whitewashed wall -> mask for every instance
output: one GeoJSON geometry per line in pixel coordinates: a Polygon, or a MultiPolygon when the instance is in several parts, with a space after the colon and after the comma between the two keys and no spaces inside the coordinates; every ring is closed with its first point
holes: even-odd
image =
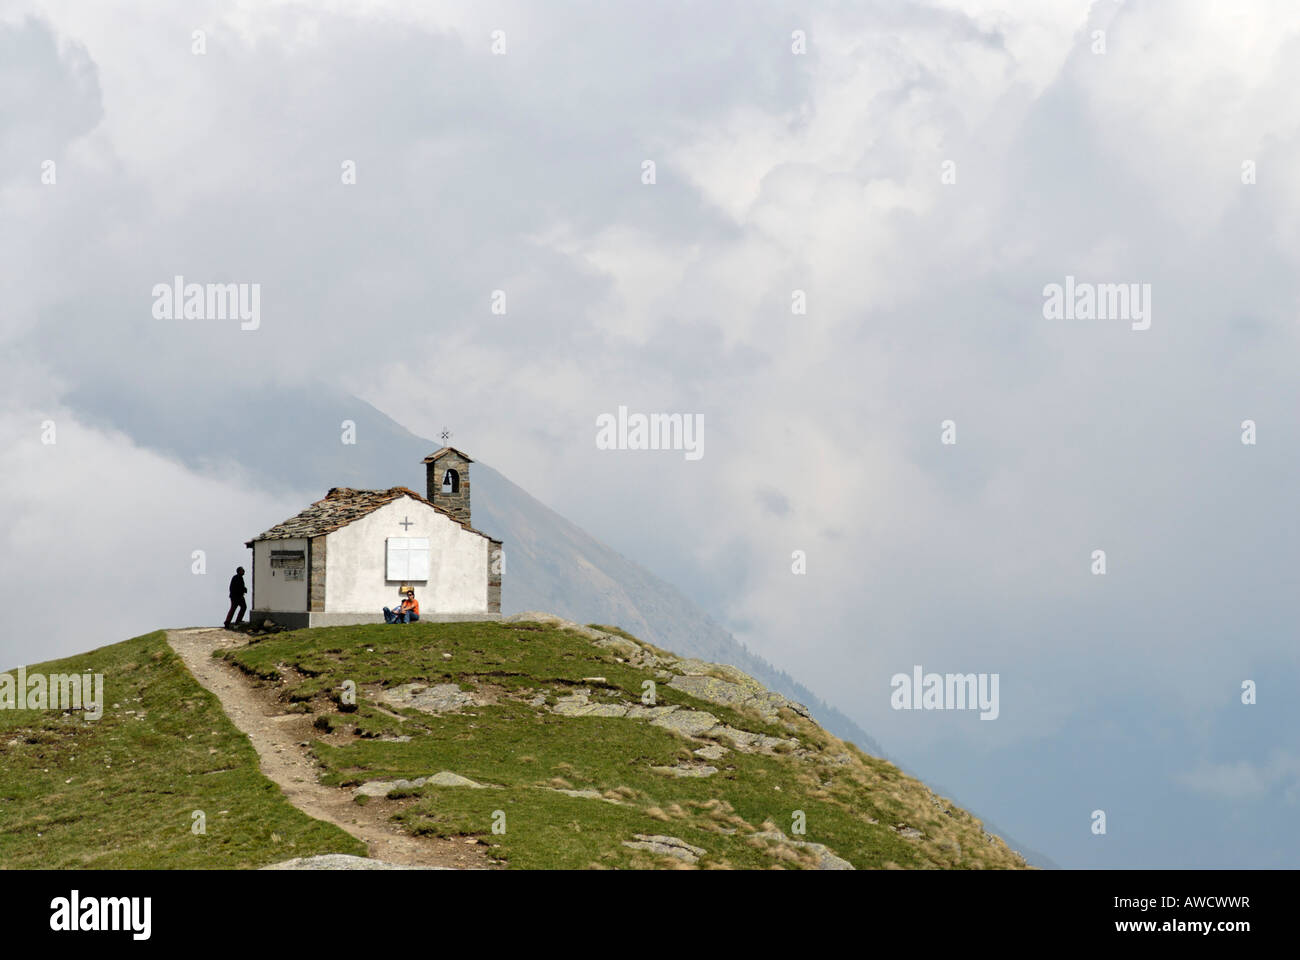
{"type": "Polygon", "coordinates": [[[292,612],[307,611],[310,571],[306,571],[302,581],[286,581],[281,570],[272,570],[270,563],[272,550],[302,550],[306,558],[308,540],[301,538],[258,541],[254,543],[253,577],[253,609],[265,611],[283,611],[292,612]]]}
{"type": "Polygon", "coordinates": [[[430,578],[427,583],[413,582],[422,613],[478,613],[487,611],[487,538],[464,530],[459,524],[426,505],[405,496],[328,535],[326,545],[326,613],[377,613],[398,603],[398,581],[386,581],[385,548],[388,537],[424,537],[430,540],[430,578]],[[404,517],[412,521],[409,529],[400,525],[404,517]]]}

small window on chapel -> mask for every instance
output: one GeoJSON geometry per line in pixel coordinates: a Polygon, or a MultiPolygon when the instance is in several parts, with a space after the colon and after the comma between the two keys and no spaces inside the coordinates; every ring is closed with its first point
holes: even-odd
{"type": "Polygon", "coordinates": [[[273,550],[270,555],[270,566],[273,577],[278,570],[286,581],[301,581],[305,579],[305,570],[306,564],[305,551],[299,550],[273,550]]]}
{"type": "Polygon", "coordinates": [[[442,480],[441,493],[459,493],[459,475],[457,471],[449,468],[445,471],[442,480]]]}
{"type": "Polygon", "coordinates": [[[423,538],[389,537],[386,541],[386,581],[425,581],[429,579],[430,560],[429,539],[423,538]]]}

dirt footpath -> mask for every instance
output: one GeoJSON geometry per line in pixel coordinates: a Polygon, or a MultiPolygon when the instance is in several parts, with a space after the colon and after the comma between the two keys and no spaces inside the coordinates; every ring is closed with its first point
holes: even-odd
{"type": "Polygon", "coordinates": [[[270,685],[261,685],[228,662],[212,658],[213,650],[244,646],[248,637],[238,632],[218,628],[167,630],[168,641],[199,683],[218,698],[228,718],[250,739],[259,757],[261,772],[278,785],[289,802],[309,816],[336,825],[366,844],[370,857],[392,863],[411,866],[453,868],[483,868],[492,866],[484,846],[475,841],[410,836],[388,820],[397,807],[391,801],[373,798],[365,807],[353,802],[351,790],[320,784],[318,766],[304,744],[317,737],[310,714],[286,713],[270,685]]]}

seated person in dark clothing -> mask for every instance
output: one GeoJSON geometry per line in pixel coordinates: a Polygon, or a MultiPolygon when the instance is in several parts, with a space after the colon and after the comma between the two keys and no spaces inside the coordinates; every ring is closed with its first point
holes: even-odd
{"type": "Polygon", "coordinates": [[[385,607],[383,611],[386,623],[408,623],[418,621],[419,617],[419,605],[415,597],[414,588],[407,586],[405,590],[405,595],[399,607],[395,610],[385,607]]]}

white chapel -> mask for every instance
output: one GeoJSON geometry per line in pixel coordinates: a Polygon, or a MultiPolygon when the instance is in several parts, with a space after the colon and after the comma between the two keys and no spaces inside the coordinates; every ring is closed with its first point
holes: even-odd
{"type": "Polygon", "coordinates": [[[500,615],[503,544],[471,525],[469,457],[454,448],[445,447],[425,458],[427,489],[423,497],[403,486],[380,490],[332,488],[324,498],[245,544],[253,550],[250,619],[255,623],[267,618],[289,628],[383,621],[382,609],[397,606],[399,589],[408,584],[415,589],[422,620],[497,619],[500,615]]]}

